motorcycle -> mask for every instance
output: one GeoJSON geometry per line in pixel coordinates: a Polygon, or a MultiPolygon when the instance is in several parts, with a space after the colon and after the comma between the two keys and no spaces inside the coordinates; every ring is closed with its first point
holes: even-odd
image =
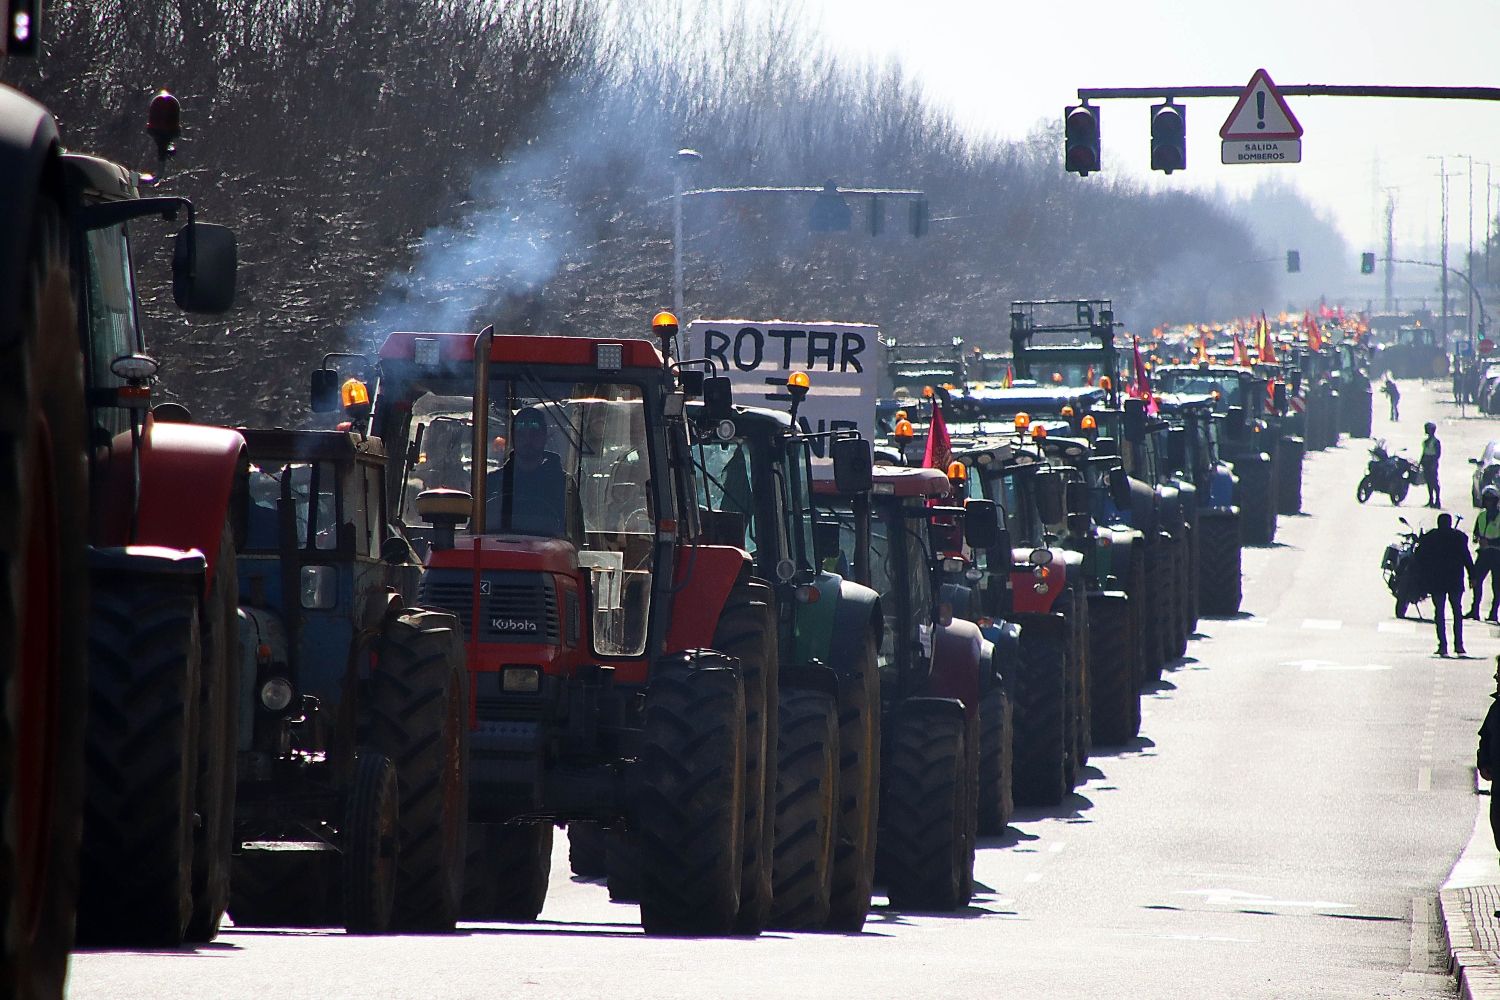
{"type": "Polygon", "coordinates": [[[1421,471],[1417,465],[1401,455],[1393,455],[1388,452],[1384,440],[1377,440],[1370,450],[1371,456],[1366,473],[1357,486],[1356,497],[1361,504],[1367,502],[1374,492],[1379,491],[1388,494],[1393,504],[1398,505],[1403,501],[1412,485],[1421,481],[1421,471]]]}
{"type": "Polygon", "coordinates": [[[1419,534],[1404,517],[1399,519],[1406,530],[1399,533],[1397,540],[1387,545],[1382,558],[1381,567],[1386,584],[1395,601],[1395,617],[1404,619],[1409,607],[1429,597],[1419,579],[1415,554],[1419,534]]]}

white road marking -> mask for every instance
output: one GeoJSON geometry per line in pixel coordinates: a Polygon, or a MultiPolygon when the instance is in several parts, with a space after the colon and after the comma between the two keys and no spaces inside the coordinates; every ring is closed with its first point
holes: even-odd
{"type": "Polygon", "coordinates": [[[1419,767],[1417,782],[1417,791],[1422,792],[1430,791],[1431,785],[1431,774],[1432,770],[1430,766],[1419,767]]]}
{"type": "Polygon", "coordinates": [[[1415,623],[1400,621],[1395,622],[1381,622],[1377,624],[1377,632],[1388,634],[1397,634],[1406,635],[1415,634],[1416,628],[1415,623]]]}
{"type": "Polygon", "coordinates": [[[1354,909],[1354,904],[1323,900],[1287,900],[1274,898],[1227,888],[1211,888],[1207,889],[1178,891],[1177,894],[1201,896],[1203,903],[1210,905],[1250,906],[1257,908],[1273,907],[1315,909],[1354,909]]]}
{"type": "Polygon", "coordinates": [[[1302,624],[1302,628],[1308,630],[1314,630],[1335,631],[1341,629],[1343,623],[1341,620],[1321,619],[1305,619],[1302,624]]]}
{"type": "Polygon", "coordinates": [[[1343,664],[1338,662],[1315,659],[1306,659],[1294,661],[1284,661],[1279,665],[1299,668],[1304,672],[1368,672],[1387,671],[1392,669],[1390,665],[1374,664],[1343,664]]]}
{"type": "Polygon", "coordinates": [[[1235,619],[1226,623],[1229,627],[1246,628],[1264,627],[1269,623],[1263,619],[1248,618],[1250,619],[1235,619]]]}
{"type": "Polygon", "coordinates": [[[1061,842],[1052,844],[1048,848],[1049,853],[1060,853],[1065,849],[1066,843],[1061,842]]]}
{"type": "Polygon", "coordinates": [[[1028,883],[1034,883],[1040,881],[1042,877],[1042,873],[1030,873],[1024,877],[1024,881],[1028,883]]]}

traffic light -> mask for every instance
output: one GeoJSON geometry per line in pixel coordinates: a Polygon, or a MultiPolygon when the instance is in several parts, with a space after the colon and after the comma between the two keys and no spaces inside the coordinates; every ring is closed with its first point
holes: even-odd
{"type": "Polygon", "coordinates": [[[1151,168],[1169,174],[1175,170],[1185,169],[1186,159],[1185,108],[1168,102],[1151,106],[1151,168]]]}
{"type": "Polygon", "coordinates": [[[816,197],[810,212],[809,221],[810,228],[816,232],[849,231],[852,220],[852,212],[833,180],[828,180],[816,197]]]}
{"type": "Polygon", "coordinates": [[[1300,273],[1300,252],[1296,250],[1288,250],[1286,253],[1286,269],[1287,273],[1300,273]]]}
{"type": "Polygon", "coordinates": [[[1065,107],[1065,169],[1083,176],[1101,170],[1101,152],[1098,108],[1086,105],[1065,107]]]}
{"type": "Polygon", "coordinates": [[[928,232],[929,216],[928,203],[925,197],[913,199],[910,203],[909,218],[910,229],[912,237],[922,237],[928,232]]]}
{"type": "Polygon", "coordinates": [[[1361,263],[1360,270],[1362,274],[1373,274],[1375,269],[1376,255],[1371,252],[1366,252],[1361,254],[1361,263]]]}

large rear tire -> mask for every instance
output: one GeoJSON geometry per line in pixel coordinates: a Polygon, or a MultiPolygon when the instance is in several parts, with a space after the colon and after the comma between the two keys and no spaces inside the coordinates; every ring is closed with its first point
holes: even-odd
{"type": "Polygon", "coordinates": [[[660,669],[647,688],[642,752],[639,759],[641,795],[637,806],[641,922],[648,935],[727,935],[735,932],[743,867],[745,748],[745,703],[738,673],[728,666],[698,665],[660,669]]]}
{"type": "Polygon", "coordinates": [[[192,912],[193,858],[201,678],[200,611],[197,580],[155,581],[127,575],[93,580],[92,611],[89,622],[90,668],[87,804],[83,837],[78,937],[91,944],[174,947],[183,943],[192,912]]]}
{"type": "Polygon", "coordinates": [[[1141,719],[1138,670],[1130,650],[1130,598],[1096,601],[1091,608],[1091,681],[1093,741],[1096,745],[1115,746],[1125,744],[1139,734],[1141,719]]]}
{"type": "Polygon", "coordinates": [[[773,901],[769,926],[787,930],[823,928],[827,922],[831,905],[833,859],[838,796],[838,709],[835,697],[820,691],[782,691],[780,695],[776,816],[773,864],[773,901]]]}
{"type": "Polygon", "coordinates": [[[353,779],[346,806],[343,826],[342,887],[344,925],[350,933],[376,934],[388,931],[393,917],[400,842],[399,791],[396,771],[387,758],[376,752],[362,751],[356,754],[353,779]]]}
{"type": "MultiPolygon", "coordinates": [[[[1282,465],[1278,472],[1278,513],[1288,515],[1301,513],[1302,501],[1303,461],[1305,450],[1304,442],[1300,437],[1288,436],[1281,439],[1278,455],[1282,465]]],[[[1368,437],[1368,426],[1363,435],[1358,434],[1352,435],[1368,437]]]]}
{"type": "Polygon", "coordinates": [[[216,937],[229,901],[239,719],[238,648],[238,571],[233,529],[228,520],[223,526],[204,615],[199,747],[196,799],[201,820],[195,831],[193,862],[193,913],[186,936],[187,941],[208,942],[216,937]]]}
{"type": "Polygon", "coordinates": [[[772,908],[773,848],[775,833],[778,683],[778,644],[773,590],[761,581],[753,580],[733,589],[715,630],[711,648],[738,660],[745,701],[745,811],[742,845],[744,852],[737,931],[754,935],[764,928],[772,908]]]}
{"type": "Polygon", "coordinates": [[[458,919],[464,890],[465,841],[467,829],[468,677],[454,617],[430,611],[406,611],[386,623],[369,683],[369,745],[387,756],[396,768],[399,790],[400,844],[393,928],[415,931],[452,931],[458,919]]]}
{"type": "Polygon", "coordinates": [[[587,821],[568,822],[567,830],[570,869],[575,876],[594,879],[608,877],[608,833],[599,823],[587,821]]]}
{"type": "Polygon", "coordinates": [[[1067,773],[1068,756],[1066,717],[1068,709],[1066,697],[1067,653],[1063,637],[1030,632],[1023,627],[1020,643],[1019,671],[1011,692],[1014,700],[1014,800],[1018,805],[1049,806],[1060,804],[1072,788],[1067,773]]]}
{"type": "Polygon", "coordinates": [[[1200,567],[1199,582],[1200,604],[1203,614],[1211,616],[1231,616],[1239,613],[1242,597],[1242,553],[1240,535],[1240,518],[1237,512],[1200,517],[1200,567]]]}
{"type": "Polygon", "coordinates": [[[231,892],[228,914],[236,927],[324,927],[337,925],[341,920],[339,892],[339,856],[329,851],[269,851],[253,850],[235,854],[232,865],[231,892]]]}
{"type": "Polygon", "coordinates": [[[1235,473],[1239,476],[1237,503],[1242,513],[1242,528],[1244,543],[1253,546],[1267,546],[1274,541],[1276,522],[1276,509],[1273,477],[1275,472],[1271,460],[1263,460],[1258,456],[1252,456],[1234,463],[1235,473]]]}
{"type": "Polygon", "coordinates": [[[971,896],[974,843],[970,828],[970,797],[964,720],[961,716],[900,711],[887,734],[879,867],[886,881],[891,905],[899,909],[950,912],[966,906],[971,896]]]}
{"type": "Polygon", "coordinates": [[[83,815],[85,706],[87,697],[86,633],[81,626],[87,615],[85,439],[83,389],[66,228],[56,201],[37,192],[33,228],[23,271],[13,276],[19,309],[14,337],[0,333],[0,873],[0,995],[57,999],[62,993],[73,935],[78,884],[78,848],[83,815]]]}
{"type": "Polygon", "coordinates": [[[977,828],[980,835],[995,836],[1003,834],[1014,811],[1013,776],[1013,755],[1014,711],[1009,695],[999,683],[995,682],[991,689],[981,696],[979,708],[979,770],[977,794],[977,828]]]}
{"type": "Polygon", "coordinates": [[[839,686],[839,802],[829,925],[830,929],[855,933],[862,929],[869,911],[874,884],[881,781],[881,692],[875,633],[867,634],[860,648],[860,660],[854,677],[839,686]]]}
{"type": "Polygon", "coordinates": [[[468,836],[468,863],[466,867],[466,889],[462,916],[465,920],[528,922],[536,920],[543,907],[548,889],[555,829],[550,822],[512,824],[470,824],[468,836]]]}

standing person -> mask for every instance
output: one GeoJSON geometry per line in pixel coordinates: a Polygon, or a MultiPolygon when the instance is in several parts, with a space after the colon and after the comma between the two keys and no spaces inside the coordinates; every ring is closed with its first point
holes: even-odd
{"type": "Polygon", "coordinates": [[[1483,507],[1476,519],[1473,535],[1478,550],[1472,581],[1474,592],[1468,617],[1479,621],[1479,611],[1485,579],[1489,577],[1492,596],[1488,621],[1500,624],[1500,566],[1500,488],[1492,484],[1485,486],[1480,497],[1483,507]]]}
{"type": "Polygon", "coordinates": [[[1422,443],[1420,465],[1428,492],[1428,507],[1438,509],[1441,505],[1439,475],[1439,462],[1441,454],[1441,444],[1436,435],[1436,424],[1428,421],[1424,426],[1426,436],[1422,443]]]}
{"type": "MultiPolygon", "coordinates": [[[[1495,679],[1497,683],[1497,693],[1491,693],[1492,701],[1478,734],[1477,768],[1481,777],[1487,781],[1493,781],[1493,776],[1500,772],[1500,656],[1497,656],[1495,679]]],[[[1492,793],[1490,807],[1492,831],[1497,847],[1500,848],[1500,796],[1492,793]]]]}
{"type": "Polygon", "coordinates": [[[1390,421],[1399,423],[1399,412],[1400,390],[1391,375],[1387,373],[1381,388],[1382,392],[1388,396],[1390,409],[1390,421]]]}
{"type": "Polygon", "coordinates": [[[1465,654],[1462,635],[1462,598],[1465,579],[1473,574],[1474,563],[1464,534],[1452,526],[1452,515],[1443,512],[1437,519],[1437,527],[1424,533],[1418,541],[1415,555],[1421,581],[1433,600],[1438,643],[1437,656],[1449,656],[1444,614],[1451,607],[1454,621],[1453,628],[1454,652],[1461,656],[1465,654]]]}

